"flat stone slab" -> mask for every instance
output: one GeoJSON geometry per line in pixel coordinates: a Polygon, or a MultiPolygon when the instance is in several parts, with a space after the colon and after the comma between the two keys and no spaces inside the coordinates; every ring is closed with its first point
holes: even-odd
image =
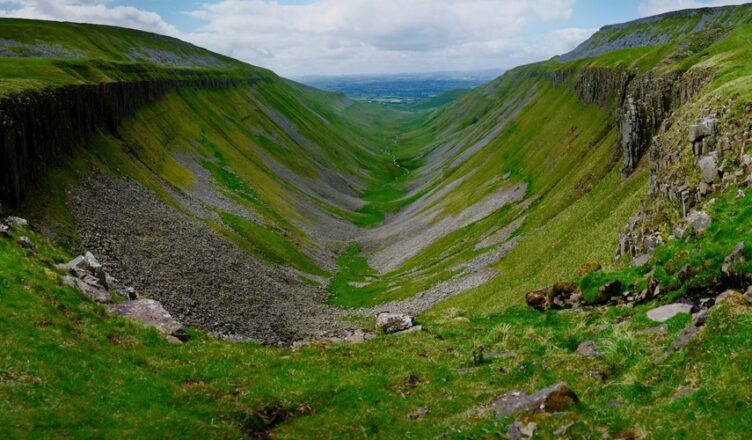
{"type": "Polygon", "coordinates": [[[680,303],[675,303],[662,306],[651,310],[647,312],[648,319],[658,322],[664,322],[681,313],[691,313],[692,305],[680,303]]]}
{"type": "Polygon", "coordinates": [[[141,299],[109,305],[108,307],[111,311],[119,315],[140,321],[144,325],[152,327],[167,335],[173,334],[182,328],[182,325],[177,321],[163,308],[162,304],[157,301],[150,299],[141,299]]]}

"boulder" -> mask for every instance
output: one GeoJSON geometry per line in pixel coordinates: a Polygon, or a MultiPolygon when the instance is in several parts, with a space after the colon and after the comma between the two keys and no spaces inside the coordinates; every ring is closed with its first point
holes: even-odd
{"type": "Polygon", "coordinates": [[[598,351],[594,341],[586,341],[579,344],[576,352],[580,355],[586,357],[590,357],[594,358],[602,356],[602,352],[598,351]]]}
{"type": "Polygon", "coordinates": [[[522,391],[511,391],[497,397],[492,401],[491,405],[495,412],[497,418],[503,418],[521,412],[558,412],[564,410],[568,405],[578,403],[578,398],[567,383],[562,382],[542,390],[532,395],[529,395],[522,391]]]}
{"type": "Polygon", "coordinates": [[[662,306],[651,310],[647,312],[648,318],[654,321],[659,322],[664,322],[672,318],[678,314],[683,313],[690,314],[693,306],[689,304],[677,303],[662,306]]]}
{"type": "Polygon", "coordinates": [[[84,256],[78,256],[67,263],[59,265],[58,266],[60,269],[73,271],[88,272],[88,268],[83,267],[84,260],[84,256]]]}
{"type": "Polygon", "coordinates": [[[16,226],[24,227],[28,227],[29,224],[27,220],[19,217],[15,217],[11,216],[11,217],[6,218],[5,223],[12,228],[16,226]]]}
{"type": "MultiPolygon", "coordinates": [[[[163,308],[162,304],[157,301],[150,299],[139,299],[141,300],[130,301],[114,304],[107,306],[110,310],[118,315],[134,319],[147,326],[152,327],[167,335],[182,335],[183,326],[177,321],[163,308]]],[[[179,340],[181,337],[176,336],[179,340]]]]}
{"type": "Polygon", "coordinates": [[[423,331],[423,326],[421,325],[416,325],[404,330],[394,333],[400,335],[405,334],[414,333],[423,331]]]}
{"type": "Polygon", "coordinates": [[[711,222],[711,218],[706,212],[702,211],[692,211],[687,215],[686,220],[688,225],[696,234],[700,234],[704,232],[709,226],[711,222]]]}
{"type": "Polygon", "coordinates": [[[20,246],[24,248],[32,251],[36,251],[36,246],[30,238],[26,236],[21,236],[17,241],[17,242],[20,246]]]}
{"type": "Polygon", "coordinates": [[[12,239],[13,235],[9,226],[2,224],[0,224],[0,237],[3,237],[8,239],[12,239]]]}
{"type": "Polygon", "coordinates": [[[111,297],[108,291],[102,288],[87,283],[81,279],[70,276],[65,276],[63,279],[63,284],[67,285],[76,289],[94,301],[102,303],[106,303],[111,301],[111,297]]]}
{"type": "Polygon", "coordinates": [[[544,311],[550,307],[551,303],[547,288],[544,288],[533,291],[526,293],[526,302],[528,305],[530,307],[537,310],[544,311]]]}
{"type": "Polygon", "coordinates": [[[84,256],[83,266],[91,273],[98,278],[101,284],[106,287],[109,287],[108,279],[107,275],[104,270],[103,266],[99,263],[95,256],[90,252],[86,252],[84,256]]]}
{"type": "Polygon", "coordinates": [[[725,257],[722,266],[722,273],[727,276],[731,276],[732,274],[733,266],[744,262],[746,258],[744,252],[745,248],[745,244],[743,242],[739,242],[731,253],[725,257]]]}
{"type": "Polygon", "coordinates": [[[376,326],[382,333],[386,334],[398,332],[406,330],[413,326],[413,318],[406,314],[394,313],[379,313],[376,318],[376,326]]]}
{"type": "Polygon", "coordinates": [[[703,182],[710,184],[717,180],[719,176],[717,158],[713,155],[708,155],[701,158],[698,162],[698,166],[700,169],[701,175],[703,182]]]}

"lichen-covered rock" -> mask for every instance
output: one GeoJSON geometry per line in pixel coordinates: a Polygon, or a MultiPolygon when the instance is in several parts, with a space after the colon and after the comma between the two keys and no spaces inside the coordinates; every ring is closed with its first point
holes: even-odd
{"type": "Polygon", "coordinates": [[[108,306],[111,311],[119,315],[140,321],[144,325],[155,328],[166,335],[172,335],[179,332],[183,326],[171,316],[158,301],[150,299],[139,299],[141,300],[129,301],[108,306]]]}
{"type": "Polygon", "coordinates": [[[12,228],[16,226],[25,227],[27,227],[29,224],[27,220],[22,218],[18,217],[11,216],[11,217],[6,218],[5,223],[12,228]]]}
{"type": "Polygon", "coordinates": [[[695,234],[700,234],[704,232],[710,225],[711,221],[711,217],[707,213],[703,211],[693,211],[688,214],[686,219],[688,226],[692,229],[695,234]]]}
{"type": "Polygon", "coordinates": [[[698,167],[700,168],[701,176],[704,182],[708,184],[715,182],[719,178],[718,165],[717,160],[715,155],[711,154],[703,157],[698,161],[698,167]]]}
{"type": "Polygon", "coordinates": [[[67,285],[76,289],[91,299],[96,302],[105,303],[110,302],[112,298],[107,290],[92,283],[88,283],[81,279],[71,276],[65,276],[63,279],[63,284],[67,285]]]}
{"type": "Polygon", "coordinates": [[[579,401],[577,396],[567,383],[562,382],[542,390],[532,395],[529,395],[522,391],[511,391],[499,396],[492,401],[491,405],[495,412],[497,418],[503,418],[521,412],[558,412],[564,410],[568,405],[575,404],[579,401]]]}
{"type": "Polygon", "coordinates": [[[386,334],[400,332],[408,329],[413,326],[413,318],[406,314],[396,313],[379,313],[376,318],[376,326],[381,332],[386,334]]]}

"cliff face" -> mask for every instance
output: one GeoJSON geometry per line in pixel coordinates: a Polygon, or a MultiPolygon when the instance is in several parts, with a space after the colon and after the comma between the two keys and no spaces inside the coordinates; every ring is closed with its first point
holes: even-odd
{"type": "MultiPolygon", "coordinates": [[[[662,242],[659,225],[665,223],[672,215],[665,212],[665,206],[672,206],[683,216],[698,202],[701,191],[704,195],[708,190],[689,183],[690,177],[695,171],[694,160],[685,160],[685,151],[674,141],[660,141],[676,122],[674,116],[679,109],[701,93],[703,89],[714,77],[714,70],[706,68],[696,68],[685,71],[675,71],[661,75],[653,69],[640,74],[617,68],[586,68],[580,71],[573,85],[574,92],[584,103],[605,108],[613,104],[614,121],[618,141],[623,157],[622,175],[626,176],[635,171],[645,154],[649,152],[649,192],[650,200],[625,228],[620,237],[620,243],[616,253],[617,257],[640,255],[650,251],[662,242]],[[684,166],[683,162],[692,163],[691,167],[684,166]]],[[[691,149],[695,158],[716,151],[715,124],[708,121],[705,132],[698,134],[691,149]]],[[[717,156],[726,150],[721,146],[717,156]]]]}
{"type": "Polygon", "coordinates": [[[208,88],[222,88],[235,86],[257,80],[232,78],[207,78],[185,80],[172,79],[78,85],[74,85],[48,90],[28,92],[3,98],[0,102],[0,201],[13,204],[19,201],[28,187],[37,179],[48,166],[57,162],[64,153],[79,145],[84,145],[99,128],[115,131],[119,122],[139,108],[163,96],[167,93],[185,87],[208,88]]]}
{"type": "Polygon", "coordinates": [[[635,170],[640,160],[648,149],[654,136],[663,129],[662,125],[673,112],[699,93],[705,84],[712,80],[713,72],[708,69],[694,69],[686,72],[676,71],[661,76],[652,70],[638,75],[620,68],[585,68],[579,74],[574,84],[574,91],[584,103],[605,107],[613,101],[615,105],[615,124],[624,159],[622,171],[624,175],[629,175],[635,170]]]}

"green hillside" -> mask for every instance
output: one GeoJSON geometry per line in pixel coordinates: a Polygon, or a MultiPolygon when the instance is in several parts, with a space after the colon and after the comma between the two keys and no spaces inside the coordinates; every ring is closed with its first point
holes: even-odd
{"type": "MultiPolygon", "coordinates": [[[[113,124],[98,124],[88,136],[48,161],[18,203],[4,200],[3,214],[28,218],[31,226],[13,226],[11,239],[0,240],[0,437],[253,438],[499,438],[514,424],[535,423],[540,438],[745,438],[752,425],[750,402],[752,306],[744,293],[752,283],[752,195],[745,194],[751,173],[752,5],[679,12],[604,28],[570,54],[511,70],[484,86],[410,112],[348,99],[285,80],[272,73],[166,37],[112,27],[20,20],[0,20],[0,105],[8,115],[20,101],[39,102],[62,87],[84,87],[170,80],[171,87],[113,124]],[[158,301],[189,330],[190,341],[172,345],[158,332],[110,313],[61,281],[66,272],[55,265],[91,250],[118,282],[158,301]],[[511,389],[532,393],[565,380],[580,400],[558,412],[495,416],[490,403],[511,389]],[[582,308],[539,311],[525,305],[526,293],[543,288],[550,303],[568,286],[582,297],[582,308]],[[423,331],[382,336],[374,326],[374,314],[385,311],[412,314],[423,331]],[[681,312],[659,328],[645,313],[675,300],[709,308],[705,322],[681,312]],[[706,212],[711,223],[695,234],[688,212],[706,212]],[[689,138],[708,117],[714,121],[713,133],[689,138]],[[717,165],[710,179],[698,163],[711,155],[717,165]],[[591,340],[599,353],[583,356],[580,345],[591,340]],[[346,344],[363,331],[373,339],[346,344]],[[37,250],[23,247],[20,236],[28,236],[37,250]],[[632,299],[642,291],[651,292],[642,302],[632,299]],[[714,305],[718,293],[735,290],[714,305]],[[675,345],[690,330],[687,345],[675,345]]],[[[66,121],[57,114],[44,125],[66,121]]]]}

